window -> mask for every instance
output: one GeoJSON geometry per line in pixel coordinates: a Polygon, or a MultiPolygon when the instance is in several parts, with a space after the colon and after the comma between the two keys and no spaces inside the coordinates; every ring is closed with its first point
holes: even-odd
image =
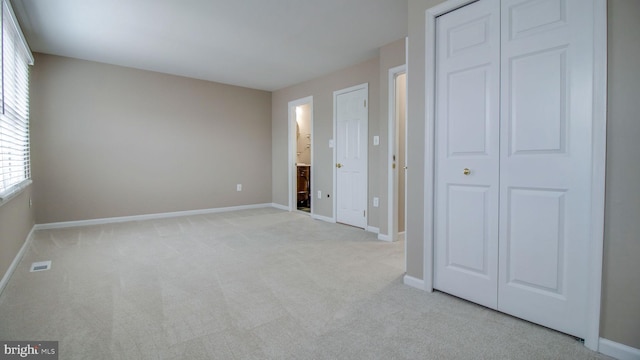
{"type": "Polygon", "coordinates": [[[25,186],[30,183],[29,113],[29,65],[33,65],[33,58],[15,17],[14,13],[8,0],[2,0],[1,17],[1,52],[0,91],[0,201],[4,200],[25,186]]]}

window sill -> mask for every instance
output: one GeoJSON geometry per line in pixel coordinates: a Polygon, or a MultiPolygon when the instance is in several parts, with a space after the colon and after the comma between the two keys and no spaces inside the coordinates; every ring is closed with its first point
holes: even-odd
{"type": "Polygon", "coordinates": [[[32,184],[32,179],[28,179],[14,186],[8,191],[1,194],[0,195],[0,207],[6,204],[7,203],[12,199],[20,194],[28,187],[32,184]]]}

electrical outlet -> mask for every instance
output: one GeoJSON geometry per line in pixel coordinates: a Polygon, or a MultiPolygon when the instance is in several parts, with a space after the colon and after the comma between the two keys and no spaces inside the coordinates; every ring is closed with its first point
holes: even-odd
{"type": "Polygon", "coordinates": [[[242,191],[242,184],[237,184],[236,189],[238,192],[242,191]]]}
{"type": "Polygon", "coordinates": [[[318,190],[317,193],[317,198],[320,199],[322,198],[322,194],[320,190],[318,190]]]}
{"type": "Polygon", "coordinates": [[[373,205],[374,207],[378,207],[379,205],[379,199],[378,197],[374,197],[373,200],[373,205]]]}

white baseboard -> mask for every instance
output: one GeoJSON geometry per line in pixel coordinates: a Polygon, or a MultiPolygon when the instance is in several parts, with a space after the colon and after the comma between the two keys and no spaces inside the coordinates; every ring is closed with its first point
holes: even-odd
{"type": "Polygon", "coordinates": [[[287,206],[275,203],[271,203],[271,207],[282,210],[286,211],[290,211],[290,208],[287,206]]]}
{"type": "Polygon", "coordinates": [[[320,215],[314,214],[313,214],[310,216],[314,219],[331,223],[335,223],[336,222],[335,218],[332,218],[320,215]]]}
{"type": "Polygon", "coordinates": [[[259,204],[235,206],[231,207],[204,209],[153,214],[140,215],[97,219],[74,221],[52,223],[40,224],[35,225],[35,230],[57,229],[64,228],[88,226],[125,222],[150,220],[177,217],[209,214],[242,210],[262,208],[272,207],[272,203],[267,203],[263,204],[259,204]]]}
{"type": "Polygon", "coordinates": [[[383,241],[392,242],[392,240],[390,236],[386,234],[380,234],[379,232],[378,237],[378,239],[383,241]]]}
{"type": "Polygon", "coordinates": [[[598,351],[603,354],[609,356],[613,357],[620,360],[640,360],[640,349],[635,348],[622,344],[606,339],[600,337],[599,342],[598,351]]]}
{"type": "Polygon", "coordinates": [[[420,279],[407,275],[405,275],[403,279],[404,284],[421,290],[425,290],[425,287],[424,280],[420,279]]]}
{"type": "Polygon", "coordinates": [[[371,232],[377,234],[379,234],[380,231],[379,228],[371,226],[367,226],[365,229],[366,231],[371,232]]]}
{"type": "Polygon", "coordinates": [[[404,241],[406,238],[406,232],[402,231],[404,232],[399,232],[398,235],[398,241],[404,241]]]}
{"type": "Polygon", "coordinates": [[[392,241],[390,236],[385,234],[381,234],[379,229],[378,227],[368,226],[367,225],[366,231],[376,234],[377,234],[378,241],[379,240],[390,242],[392,241]]]}
{"type": "Polygon", "coordinates": [[[0,281],[0,295],[7,285],[12,275],[15,271],[19,263],[23,257],[30,243],[33,236],[34,231],[36,230],[36,226],[34,225],[27,236],[22,246],[14,258],[12,262],[9,267],[0,281]]]}
{"type": "Polygon", "coordinates": [[[393,240],[391,236],[386,234],[379,234],[377,239],[390,242],[399,241],[404,241],[405,239],[405,232],[400,232],[399,234],[398,232],[397,240],[393,240]]]}

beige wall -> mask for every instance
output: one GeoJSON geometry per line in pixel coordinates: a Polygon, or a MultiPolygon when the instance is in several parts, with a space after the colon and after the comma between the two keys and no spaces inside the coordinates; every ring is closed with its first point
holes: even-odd
{"type": "Polygon", "coordinates": [[[640,349],[640,168],[640,103],[638,99],[640,92],[640,0],[609,0],[608,8],[608,114],[605,233],[601,333],[602,337],[640,349]]]}
{"type": "Polygon", "coordinates": [[[34,214],[32,209],[29,205],[29,200],[32,195],[32,186],[28,186],[24,191],[0,206],[0,279],[3,277],[17,254],[24,243],[30,231],[34,225],[34,214]]]}
{"type": "MultiPolygon", "coordinates": [[[[272,192],[273,202],[281,205],[288,206],[288,172],[287,164],[288,160],[288,102],[309,96],[313,96],[313,153],[314,161],[312,169],[314,192],[322,191],[322,199],[317,199],[314,194],[314,210],[316,215],[333,218],[333,149],[329,148],[329,140],[333,138],[333,92],[338,90],[365,83],[369,85],[369,199],[379,193],[378,186],[378,152],[372,145],[371,137],[377,135],[379,130],[379,108],[378,104],[379,94],[379,61],[377,57],[368,61],[319,78],[273,92],[272,97],[272,161],[273,165],[272,180],[273,187],[272,192]],[[327,194],[332,196],[327,199],[327,194]]],[[[374,211],[369,200],[369,226],[378,226],[378,212],[374,211]]]]}
{"type": "MultiPolygon", "coordinates": [[[[600,336],[636,348],[640,348],[640,264],[640,177],[638,161],[640,157],[640,147],[637,140],[640,136],[640,104],[637,100],[637,95],[640,91],[639,47],[640,31],[640,2],[633,0],[608,0],[608,54],[609,58],[608,75],[608,104],[607,171],[603,285],[600,336]]],[[[408,275],[423,279],[424,191],[424,153],[425,45],[425,10],[444,1],[438,0],[409,0],[409,63],[408,95],[409,159],[408,188],[412,195],[408,198],[407,227],[408,275]]]]}
{"type": "Polygon", "coordinates": [[[36,53],[36,61],[31,73],[31,106],[32,170],[37,223],[45,223],[202,209],[271,202],[271,94],[267,92],[122,67],[36,53]],[[243,183],[243,192],[236,192],[236,183],[243,183]]]}
{"type": "Polygon", "coordinates": [[[406,125],[408,130],[407,139],[407,186],[406,191],[411,195],[407,197],[406,221],[407,225],[405,237],[406,241],[407,275],[423,280],[424,232],[424,205],[425,123],[425,88],[424,84],[425,74],[425,10],[444,1],[445,0],[409,0],[408,47],[408,56],[407,60],[408,72],[408,93],[407,120],[406,125]]]}

